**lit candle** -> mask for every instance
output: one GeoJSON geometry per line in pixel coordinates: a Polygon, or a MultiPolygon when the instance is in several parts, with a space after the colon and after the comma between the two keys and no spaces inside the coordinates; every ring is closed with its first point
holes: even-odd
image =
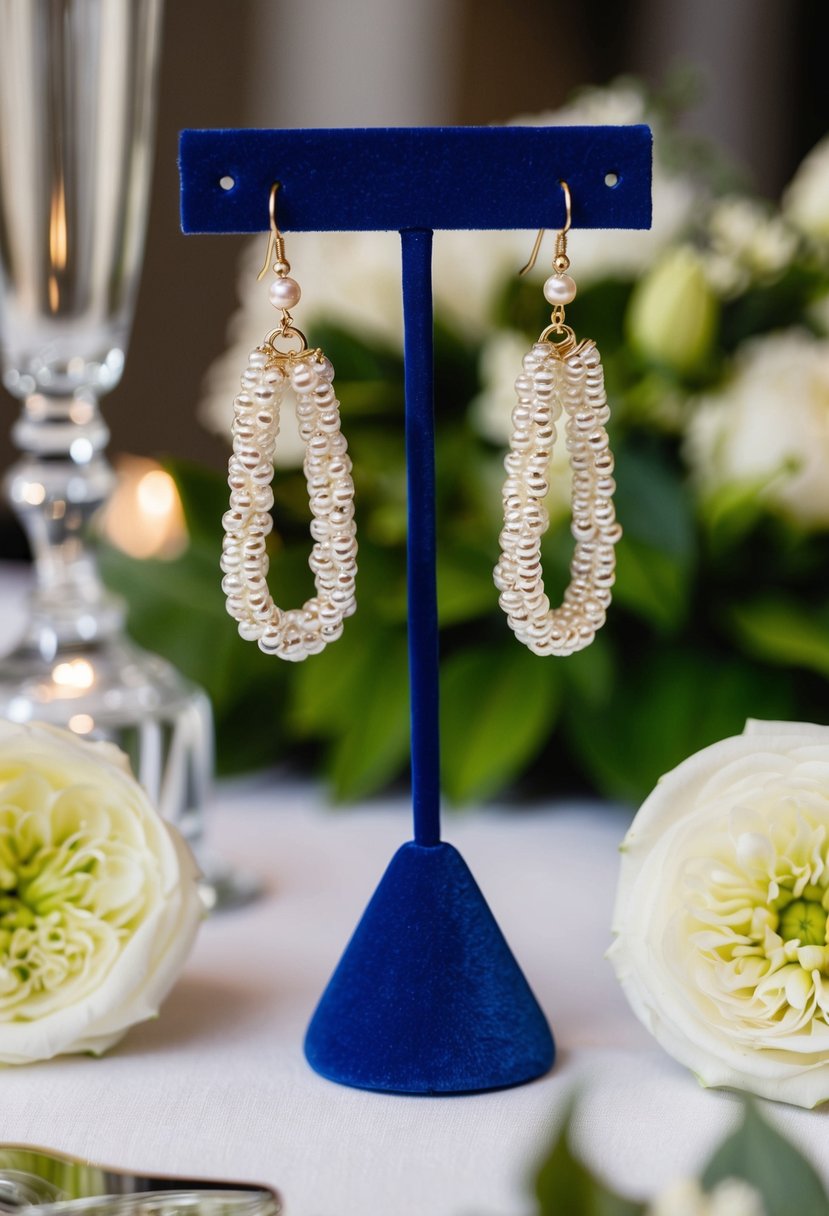
{"type": "Polygon", "coordinates": [[[112,545],[134,558],[175,558],[186,548],[187,536],[180,499],[173,478],[156,462],[143,457],[125,456],[117,460],[118,484],[107,506],[102,522],[103,535],[112,545]]]}

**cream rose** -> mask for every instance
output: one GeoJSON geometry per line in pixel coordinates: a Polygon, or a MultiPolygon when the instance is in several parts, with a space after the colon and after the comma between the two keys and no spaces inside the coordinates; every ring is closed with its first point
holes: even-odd
{"type": "Polygon", "coordinates": [[[736,359],[734,373],[721,390],[699,401],[689,420],[684,454],[704,498],[734,484],[763,485],[759,492],[770,508],[808,527],[829,527],[829,479],[825,476],[829,454],[829,342],[799,330],[789,330],[745,343],[736,359]]]}
{"type": "Polygon", "coordinates": [[[153,1017],[183,966],[202,915],[195,861],[176,830],[160,818],[130,771],[126,756],[111,744],[86,742],[66,731],[38,724],[23,726],[0,720],[0,1063],[22,1063],[71,1052],[102,1052],[118,1040],[132,1024],[153,1017]]]}
{"type": "Polygon", "coordinates": [[[694,1071],[704,1085],[742,1089],[809,1108],[829,1099],[829,728],[799,723],[750,722],[742,736],[726,739],[695,754],[664,777],[640,809],[624,841],[613,928],[616,938],[609,955],[635,1013],[669,1053],[694,1071]]]}
{"type": "Polygon", "coordinates": [[[757,200],[739,196],[725,196],[713,204],[707,223],[708,247],[702,253],[702,264],[712,288],[725,298],[733,298],[753,284],[771,283],[781,276],[790,264],[798,243],[797,235],[785,220],[771,210],[769,206],[757,200]]]}

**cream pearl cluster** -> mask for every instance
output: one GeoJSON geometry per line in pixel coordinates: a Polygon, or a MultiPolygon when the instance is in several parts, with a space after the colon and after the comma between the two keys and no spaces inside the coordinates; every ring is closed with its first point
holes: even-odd
{"type": "Polygon", "coordinates": [[[517,638],[536,654],[567,656],[589,645],[604,621],[615,577],[615,545],[621,535],[612,500],[614,462],[605,428],[609,415],[600,356],[593,342],[586,341],[574,348],[570,341],[558,344],[539,340],[526,355],[515,386],[518,398],[512,414],[513,431],[505,465],[507,476],[503,489],[504,525],[500,538],[501,557],[493,575],[500,593],[500,603],[517,638]],[[560,608],[552,610],[544,589],[540,555],[540,543],[549,521],[543,503],[548,490],[547,476],[556,436],[556,423],[563,411],[566,416],[565,438],[572,470],[572,532],[576,543],[570,569],[571,579],[560,608]]]}
{"type": "Polygon", "coordinates": [[[228,612],[236,619],[241,637],[256,641],[263,652],[291,661],[302,661],[341,636],[344,619],[354,613],[357,544],[353,502],[354,490],[346,441],[340,430],[339,403],[334,392],[332,364],[317,351],[304,350],[294,355],[280,355],[269,345],[252,351],[234,403],[233,452],[229,462],[230,507],[222,519],[225,532],[221,565],[228,612]],[[268,559],[265,541],[273,526],[271,515],[274,446],[279,429],[280,407],[287,389],[294,389],[300,434],[306,446],[304,466],[313,518],[309,529],[315,542],[309,559],[317,594],[298,609],[282,610],[274,603],[267,586],[268,559]]]}

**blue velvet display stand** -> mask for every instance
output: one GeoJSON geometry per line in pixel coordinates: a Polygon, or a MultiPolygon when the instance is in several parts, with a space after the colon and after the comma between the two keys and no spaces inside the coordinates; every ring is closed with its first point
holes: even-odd
{"type": "Polygon", "coordinates": [[[438,626],[436,584],[431,259],[433,229],[561,228],[564,220],[563,178],[572,191],[573,227],[642,228],[650,226],[651,135],[647,126],[185,131],[181,136],[182,226],[186,233],[255,232],[267,230],[270,186],[279,181],[279,221],[282,231],[400,230],[402,242],[408,490],[408,578],[412,780],[414,838],[394,855],[313,1015],[305,1041],[306,1058],[316,1071],[335,1082],[368,1089],[415,1094],[459,1094],[521,1084],[547,1072],[554,1060],[554,1042],[545,1018],[461,855],[440,837],[438,709],[438,626]]]}

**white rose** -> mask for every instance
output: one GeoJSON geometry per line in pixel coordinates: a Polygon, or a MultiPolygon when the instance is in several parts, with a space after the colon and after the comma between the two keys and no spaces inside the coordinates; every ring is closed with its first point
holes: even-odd
{"type": "Polygon", "coordinates": [[[130,771],[126,757],[113,745],[84,741],[67,731],[37,724],[24,726],[0,721],[0,1063],[22,1063],[71,1052],[101,1052],[117,1041],[132,1024],[154,1016],[183,966],[202,916],[195,861],[176,830],[160,818],[130,771]]]}
{"type": "Polygon", "coordinates": [[[742,736],[726,739],[697,753],[663,777],[637,814],[623,844],[610,958],[634,1012],[670,1054],[695,1072],[703,1085],[741,1089],[810,1108],[829,1099],[829,950],[827,928],[829,901],[829,727],[798,723],[750,722],[742,736]]]}
{"type": "Polygon", "coordinates": [[[745,343],[737,358],[733,376],[720,391],[702,399],[690,415],[686,436],[685,455],[703,497],[740,482],[761,485],[764,500],[773,508],[807,526],[829,526],[829,394],[829,341],[794,329],[745,343]]]}
{"type": "Polygon", "coordinates": [[[825,242],[829,236],[829,137],[825,137],[814,147],[801,164],[783,197],[783,212],[787,219],[797,228],[808,235],[825,242]]]}
{"type": "Polygon", "coordinates": [[[702,255],[702,264],[712,288],[727,299],[745,291],[752,283],[769,283],[779,277],[790,264],[798,243],[797,236],[788,223],[769,209],[768,205],[756,200],[739,196],[728,196],[715,201],[708,219],[708,246],[702,255]]]}

